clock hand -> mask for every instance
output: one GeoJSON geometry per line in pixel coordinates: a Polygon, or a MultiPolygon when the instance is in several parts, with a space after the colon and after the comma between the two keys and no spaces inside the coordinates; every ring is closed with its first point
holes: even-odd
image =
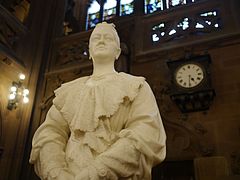
{"type": "Polygon", "coordinates": [[[195,83],[196,83],[195,79],[193,78],[190,79],[195,83]]]}
{"type": "Polygon", "coordinates": [[[189,75],[189,88],[191,85],[191,81],[190,83],[191,77],[191,75],[189,75]]]}

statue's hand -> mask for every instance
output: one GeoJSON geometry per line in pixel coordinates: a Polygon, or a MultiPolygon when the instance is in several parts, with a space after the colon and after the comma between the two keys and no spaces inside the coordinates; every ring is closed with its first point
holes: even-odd
{"type": "Polygon", "coordinates": [[[75,180],[90,180],[89,176],[89,172],[87,168],[84,169],[78,174],[77,175],[75,178],[75,180]]]}
{"type": "Polygon", "coordinates": [[[63,171],[62,169],[56,179],[57,180],[74,180],[74,175],[69,172],[68,171],[63,169],[63,171]]]}

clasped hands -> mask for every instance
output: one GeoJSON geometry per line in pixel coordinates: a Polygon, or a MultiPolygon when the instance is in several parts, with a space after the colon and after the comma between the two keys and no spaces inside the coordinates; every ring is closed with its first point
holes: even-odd
{"type": "Polygon", "coordinates": [[[50,180],[90,180],[89,171],[87,168],[83,169],[81,172],[76,175],[75,175],[70,171],[67,169],[65,168],[60,170],[58,175],[56,175],[58,176],[54,178],[50,178],[50,180]]]}

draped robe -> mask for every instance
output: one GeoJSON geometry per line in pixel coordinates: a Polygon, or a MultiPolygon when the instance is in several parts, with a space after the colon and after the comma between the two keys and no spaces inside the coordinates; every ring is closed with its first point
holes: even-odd
{"type": "Polygon", "coordinates": [[[98,180],[102,179],[117,180],[151,180],[151,168],[164,160],[166,153],[166,136],[156,101],[150,87],[143,77],[138,77],[123,73],[114,73],[99,77],[89,76],[80,78],[64,84],[55,91],[55,96],[52,106],[48,112],[45,121],[37,130],[33,138],[30,163],[35,164],[35,171],[41,179],[53,179],[57,177],[61,170],[66,169],[70,172],[78,179],[78,175],[83,170],[89,170],[89,180],[98,180]]]}

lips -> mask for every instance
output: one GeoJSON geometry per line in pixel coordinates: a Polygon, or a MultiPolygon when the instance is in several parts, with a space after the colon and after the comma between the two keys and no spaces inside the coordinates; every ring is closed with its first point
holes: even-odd
{"type": "Polygon", "coordinates": [[[101,45],[99,46],[97,46],[96,49],[105,49],[105,46],[101,45]]]}

